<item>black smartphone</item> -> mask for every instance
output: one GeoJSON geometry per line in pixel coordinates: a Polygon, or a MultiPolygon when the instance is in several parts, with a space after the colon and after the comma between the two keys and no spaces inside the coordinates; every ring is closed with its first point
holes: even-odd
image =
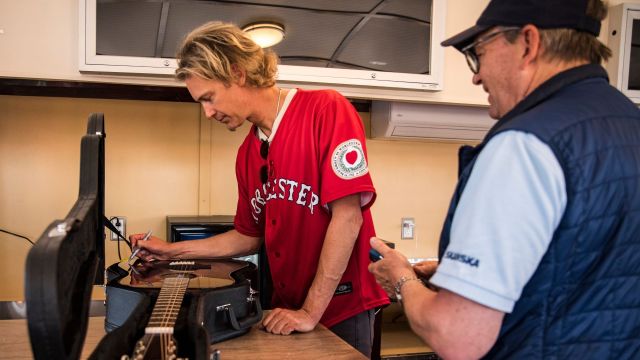
{"type": "Polygon", "coordinates": [[[372,248],[369,251],[369,257],[372,262],[375,262],[382,259],[383,258],[381,254],[376,250],[372,248]]]}

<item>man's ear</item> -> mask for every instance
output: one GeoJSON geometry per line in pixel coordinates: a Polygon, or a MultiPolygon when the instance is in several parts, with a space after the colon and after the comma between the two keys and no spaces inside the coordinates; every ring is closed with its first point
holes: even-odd
{"type": "Polygon", "coordinates": [[[526,66],[536,62],[539,58],[541,54],[541,49],[540,34],[539,29],[535,26],[530,24],[524,26],[521,30],[522,35],[521,40],[523,43],[522,45],[524,50],[522,56],[522,64],[526,66]]]}
{"type": "Polygon", "coordinates": [[[246,71],[235,64],[232,64],[231,67],[232,72],[235,82],[238,86],[242,86],[245,84],[246,80],[246,71]]]}

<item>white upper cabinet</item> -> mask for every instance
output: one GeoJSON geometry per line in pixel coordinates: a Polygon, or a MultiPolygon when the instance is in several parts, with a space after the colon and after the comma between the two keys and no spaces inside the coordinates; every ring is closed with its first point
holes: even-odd
{"type": "Polygon", "coordinates": [[[624,93],[636,103],[640,105],[640,4],[623,3],[611,8],[609,13],[610,19],[608,40],[608,44],[614,54],[607,64],[611,83],[624,93]]]}
{"type": "Polygon", "coordinates": [[[153,0],[141,1],[119,0],[79,0],[79,71],[86,73],[135,74],[168,77],[173,75],[176,66],[175,57],[176,50],[184,36],[192,29],[206,22],[217,20],[231,22],[241,27],[261,21],[281,24],[286,32],[284,40],[272,48],[281,58],[278,81],[312,84],[334,84],[358,87],[374,87],[390,89],[443,90],[443,49],[439,44],[444,39],[445,0],[249,0],[237,1],[153,0]]]}

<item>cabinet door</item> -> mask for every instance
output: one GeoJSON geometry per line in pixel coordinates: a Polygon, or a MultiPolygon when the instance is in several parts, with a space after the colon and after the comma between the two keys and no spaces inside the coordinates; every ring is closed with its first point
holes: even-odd
{"type": "Polygon", "coordinates": [[[262,21],[280,24],[285,30],[284,40],[271,48],[281,57],[278,81],[426,90],[442,90],[443,50],[439,44],[444,38],[445,0],[367,0],[351,1],[329,0],[280,0],[218,1],[177,0],[159,1],[98,0],[80,0],[80,71],[172,76],[176,67],[174,56],[181,41],[190,30],[209,21],[231,22],[241,27],[262,21]]]}

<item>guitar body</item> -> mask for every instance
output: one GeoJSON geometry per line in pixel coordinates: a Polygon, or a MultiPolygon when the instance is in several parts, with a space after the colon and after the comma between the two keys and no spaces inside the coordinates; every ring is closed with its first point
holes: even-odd
{"type": "MultiPolygon", "coordinates": [[[[249,262],[230,259],[220,259],[216,260],[194,260],[188,272],[193,275],[190,279],[188,286],[189,292],[194,293],[204,292],[235,285],[247,280],[253,283],[257,275],[255,265],[249,262]]],[[[179,265],[172,265],[172,261],[157,261],[150,263],[145,263],[138,261],[132,266],[115,264],[108,268],[107,272],[108,280],[108,285],[145,293],[152,296],[157,294],[162,287],[165,278],[181,270],[179,265]],[[110,276],[116,265],[118,268],[116,276],[112,278],[110,276]]]]}
{"type": "MultiPolygon", "coordinates": [[[[184,276],[188,281],[184,294],[179,296],[182,301],[171,314],[175,313],[175,324],[167,324],[165,320],[166,316],[157,316],[156,311],[163,308],[167,302],[162,300],[168,279],[175,278],[180,271],[172,267],[169,262],[160,261],[146,264],[138,263],[131,267],[114,264],[107,269],[106,303],[107,307],[105,329],[109,333],[97,347],[105,351],[99,358],[120,358],[123,354],[135,358],[135,348],[143,341],[145,349],[149,349],[147,344],[157,340],[161,351],[166,351],[169,337],[173,339],[178,358],[201,359],[209,359],[209,344],[214,343],[245,334],[251,327],[262,319],[262,311],[257,297],[251,286],[257,278],[257,270],[255,265],[249,262],[229,259],[216,260],[195,260],[184,276]],[[162,319],[159,325],[157,319],[162,319]]],[[[169,299],[176,299],[175,295],[170,295],[169,299]]]]}

